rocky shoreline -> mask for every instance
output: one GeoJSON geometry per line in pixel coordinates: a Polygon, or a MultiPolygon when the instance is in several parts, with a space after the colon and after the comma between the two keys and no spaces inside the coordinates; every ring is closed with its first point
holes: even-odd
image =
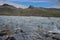
{"type": "Polygon", "coordinates": [[[38,32],[34,31],[30,32],[30,35],[29,32],[25,32],[22,30],[20,30],[19,33],[14,32],[16,33],[9,36],[8,35],[6,36],[1,36],[2,35],[4,34],[0,34],[0,38],[0,40],[10,40],[14,39],[15,40],[60,40],[60,33],[52,32],[47,32],[43,33],[45,32],[39,32],[41,31],[38,32]],[[12,39],[11,39],[11,38],[12,38],[12,39]]]}

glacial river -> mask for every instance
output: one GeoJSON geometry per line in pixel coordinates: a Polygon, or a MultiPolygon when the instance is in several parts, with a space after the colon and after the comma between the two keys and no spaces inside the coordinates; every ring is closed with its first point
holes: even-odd
{"type": "MultiPolygon", "coordinates": [[[[16,30],[16,29],[23,29],[24,31],[28,32],[26,37],[28,38],[26,40],[32,40],[29,36],[29,35],[31,36],[31,35],[33,35],[32,31],[33,32],[33,30],[37,30],[37,29],[44,29],[44,30],[48,30],[48,31],[57,31],[57,32],[60,32],[60,18],[57,18],[57,17],[35,17],[35,16],[0,16],[0,30],[7,29],[3,27],[8,26],[10,30],[11,29],[11,30],[16,30]],[[28,37],[27,37],[28,36],[28,37]]],[[[17,40],[23,40],[22,35],[20,35],[20,37],[19,36],[16,36],[17,40]]],[[[18,35],[18,34],[17,34],[18,35]]],[[[14,35],[15,36],[15,35],[14,35]]]]}

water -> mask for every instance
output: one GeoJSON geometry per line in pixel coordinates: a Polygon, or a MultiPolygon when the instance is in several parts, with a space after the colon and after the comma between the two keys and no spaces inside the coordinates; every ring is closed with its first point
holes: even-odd
{"type": "Polygon", "coordinates": [[[42,29],[50,31],[53,31],[60,32],[60,18],[50,17],[39,17],[27,16],[0,16],[0,30],[6,29],[15,30],[19,28],[19,29],[23,29],[24,31],[25,33],[26,31],[26,35],[24,34],[23,34],[25,37],[25,39],[23,39],[22,34],[21,33],[14,35],[12,36],[14,36],[18,39],[17,40],[34,40],[30,37],[35,36],[35,32],[32,31],[39,29],[42,29]],[[7,26],[8,26],[8,28],[4,28],[7,26]],[[19,36],[16,36],[17,35],[19,36]]]}

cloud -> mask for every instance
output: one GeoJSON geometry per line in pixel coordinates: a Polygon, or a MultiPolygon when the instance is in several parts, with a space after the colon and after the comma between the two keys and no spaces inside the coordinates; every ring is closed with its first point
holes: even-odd
{"type": "Polygon", "coordinates": [[[27,8],[27,6],[15,3],[13,2],[55,2],[55,5],[49,7],[56,8],[60,8],[60,0],[0,0],[0,5],[6,2],[7,3],[13,5],[18,8],[20,7],[21,8],[27,8]]]}
{"type": "Polygon", "coordinates": [[[14,6],[18,8],[24,8],[22,9],[27,8],[27,6],[19,4],[13,3],[7,3],[14,6]]]}
{"type": "Polygon", "coordinates": [[[10,2],[60,2],[60,0],[0,0],[0,1],[4,1],[5,3],[5,1],[10,2]]]}
{"type": "Polygon", "coordinates": [[[4,1],[14,1],[25,2],[51,2],[49,1],[53,2],[51,1],[55,2],[57,0],[1,0],[4,1]]]}
{"type": "Polygon", "coordinates": [[[1,0],[0,5],[6,4],[4,3],[11,5],[12,5],[18,8],[23,8],[23,9],[28,7],[24,5],[23,5],[10,2],[4,2],[2,1],[1,0]]]}
{"type": "Polygon", "coordinates": [[[54,6],[50,6],[53,8],[57,8],[60,9],[60,0],[56,0],[56,4],[54,6]]]}
{"type": "Polygon", "coordinates": [[[54,6],[49,7],[51,8],[56,8],[60,9],[60,5],[56,5],[54,6]]]}
{"type": "Polygon", "coordinates": [[[60,0],[5,0],[8,1],[15,1],[26,2],[26,1],[31,2],[48,2],[46,1],[53,2],[59,2],[60,0]]]}

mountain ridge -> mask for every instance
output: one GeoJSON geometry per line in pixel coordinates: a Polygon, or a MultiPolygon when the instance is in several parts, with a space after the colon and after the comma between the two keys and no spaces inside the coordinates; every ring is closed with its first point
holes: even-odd
{"type": "Polygon", "coordinates": [[[35,7],[31,5],[27,8],[26,9],[18,8],[17,8],[12,5],[6,4],[2,4],[4,5],[0,5],[0,15],[4,15],[15,16],[36,16],[49,17],[60,17],[60,9],[54,8],[48,8],[38,7],[40,8],[36,7],[35,7]]]}

